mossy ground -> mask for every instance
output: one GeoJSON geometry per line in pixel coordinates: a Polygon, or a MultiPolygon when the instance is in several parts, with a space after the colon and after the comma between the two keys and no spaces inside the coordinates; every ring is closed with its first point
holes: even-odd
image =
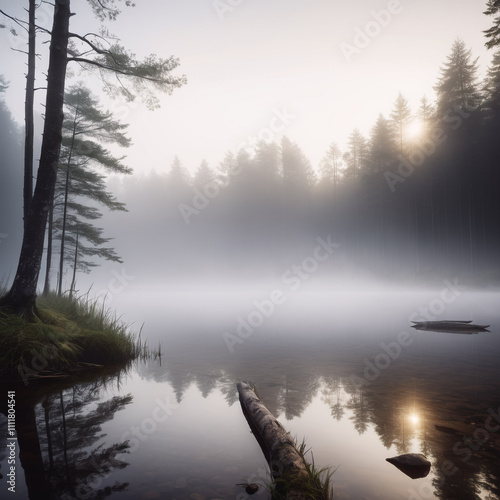
{"type": "Polygon", "coordinates": [[[145,346],[141,343],[140,334],[136,336],[108,310],[86,297],[74,298],[67,296],[58,297],[55,293],[37,299],[37,314],[31,317],[15,314],[5,308],[0,309],[0,376],[16,379],[27,379],[53,372],[70,371],[82,363],[88,363],[108,365],[131,361],[145,352],[145,346]]]}

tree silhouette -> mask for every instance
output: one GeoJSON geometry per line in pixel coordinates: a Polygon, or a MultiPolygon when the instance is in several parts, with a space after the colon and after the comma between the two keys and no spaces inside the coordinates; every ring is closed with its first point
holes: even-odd
{"type": "Polygon", "coordinates": [[[342,153],[337,143],[333,142],[330,145],[325,155],[321,160],[319,169],[321,182],[325,184],[330,188],[331,187],[333,194],[333,199],[336,200],[337,191],[337,187],[340,182],[342,174],[342,168],[343,164],[342,159],[342,153]]]}
{"type": "Polygon", "coordinates": [[[492,27],[484,31],[485,35],[488,40],[485,45],[489,48],[492,48],[500,44],[500,0],[487,0],[487,8],[484,14],[492,16],[496,16],[492,27]]]}
{"type": "MultiPolygon", "coordinates": [[[[92,485],[97,479],[109,475],[113,470],[125,468],[128,464],[116,456],[126,453],[129,447],[128,442],[106,445],[97,443],[107,436],[102,433],[102,424],[112,419],[117,411],[121,410],[133,400],[131,396],[115,396],[109,400],[96,403],[102,397],[100,392],[93,383],[77,385],[70,389],[45,397],[42,407],[44,415],[39,414],[39,420],[44,422],[39,431],[40,444],[43,451],[42,455],[46,457],[44,465],[46,476],[50,485],[51,495],[55,498],[63,498],[66,494],[74,497],[99,498],[105,492],[92,485]]],[[[110,488],[110,492],[123,490],[129,483],[119,483],[110,488]]]]}
{"type": "Polygon", "coordinates": [[[365,138],[356,127],[349,137],[348,143],[349,149],[344,153],[343,157],[346,167],[344,174],[345,178],[349,178],[355,181],[361,174],[363,172],[366,165],[368,153],[368,145],[365,138]]]}
{"type": "Polygon", "coordinates": [[[397,137],[399,145],[399,150],[400,154],[403,154],[404,150],[405,132],[405,128],[409,122],[412,114],[406,98],[400,92],[394,104],[393,109],[391,113],[391,118],[394,130],[395,136],[397,137]]]}
{"type": "MultiPolygon", "coordinates": [[[[7,305],[17,311],[23,311],[30,315],[36,313],[36,292],[42,257],[45,230],[50,206],[54,195],[62,136],[64,93],[68,60],[90,66],[105,80],[106,88],[123,95],[132,100],[136,94],[142,95],[151,109],[158,106],[158,98],[152,91],[161,91],[169,93],[185,83],[185,77],[175,77],[170,73],[179,65],[176,58],[160,59],[153,55],[149,57],[143,62],[136,60],[134,56],[117,43],[105,48],[102,35],[87,34],[82,36],[69,31],[71,13],[70,0],[56,0],[54,6],[54,19],[51,35],[49,62],[47,74],[47,88],[43,137],[37,180],[25,229],[18,267],[10,290],[1,300],[2,304],[7,305]],[[120,80],[113,82],[109,80],[109,75],[120,75],[120,80]],[[132,89],[123,84],[128,81],[132,85],[132,89]],[[70,38],[76,42],[69,45],[70,38]]],[[[90,1],[95,14],[102,19],[115,19],[118,13],[114,0],[90,1]]],[[[125,5],[132,4],[126,0],[125,5]]]]}
{"type": "Polygon", "coordinates": [[[67,117],[63,124],[63,137],[60,161],[52,208],[49,214],[48,243],[45,287],[44,294],[48,291],[53,237],[60,241],[59,257],[58,294],[62,294],[62,286],[64,263],[68,260],[73,266],[73,283],[77,269],[86,272],[97,265],[94,260],[83,260],[89,257],[97,257],[118,262],[122,262],[112,248],[102,246],[110,240],[101,236],[102,229],[96,228],[91,221],[99,219],[102,214],[89,203],[97,203],[111,210],[126,210],[124,204],[117,201],[105,186],[105,176],[97,171],[104,170],[111,173],[130,174],[131,170],[122,163],[123,158],[114,156],[103,144],[114,146],[128,147],[130,143],[124,132],[126,126],[113,119],[112,114],[99,109],[97,98],[82,84],[77,84],[68,89],[65,98],[65,112],[67,117]],[[85,242],[92,245],[85,247],[85,242]]]}
{"type": "Polygon", "coordinates": [[[434,88],[437,94],[437,105],[436,109],[438,118],[444,122],[449,124],[453,122],[453,115],[460,114],[466,117],[473,111],[477,109],[481,100],[481,94],[479,90],[477,79],[477,58],[473,60],[471,49],[467,50],[463,40],[457,39],[453,44],[451,51],[446,62],[441,69],[441,74],[435,87],[434,88]]]}
{"type": "Polygon", "coordinates": [[[389,123],[382,114],[380,114],[372,130],[370,144],[368,160],[368,168],[370,173],[375,174],[380,174],[393,167],[396,160],[396,148],[393,137],[393,134],[389,123]]]}

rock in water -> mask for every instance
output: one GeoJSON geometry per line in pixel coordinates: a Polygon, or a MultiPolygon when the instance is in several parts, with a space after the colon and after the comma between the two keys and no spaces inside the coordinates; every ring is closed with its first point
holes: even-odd
{"type": "Polygon", "coordinates": [[[259,485],[255,483],[238,483],[240,484],[236,484],[236,486],[240,486],[245,488],[245,492],[249,495],[252,495],[256,493],[259,489],[259,485]]]}
{"type": "Polygon", "coordinates": [[[251,483],[246,486],[245,490],[247,494],[252,495],[256,493],[259,489],[259,485],[255,483],[251,483]]]}
{"type": "Polygon", "coordinates": [[[413,479],[426,477],[430,470],[431,464],[424,455],[411,453],[385,459],[404,473],[413,479]]]}

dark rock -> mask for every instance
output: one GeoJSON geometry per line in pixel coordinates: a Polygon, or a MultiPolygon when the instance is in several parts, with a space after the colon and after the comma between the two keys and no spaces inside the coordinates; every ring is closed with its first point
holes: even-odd
{"type": "Polygon", "coordinates": [[[252,495],[256,493],[259,489],[259,485],[255,483],[238,483],[240,484],[236,484],[236,486],[240,486],[245,488],[245,492],[250,495],[252,495]]]}
{"type": "Polygon", "coordinates": [[[254,483],[251,483],[247,485],[245,489],[246,493],[250,495],[255,494],[259,489],[259,485],[254,483]]]}
{"type": "Polygon", "coordinates": [[[424,455],[411,453],[385,459],[404,473],[413,479],[426,477],[429,473],[431,464],[424,455]]]}

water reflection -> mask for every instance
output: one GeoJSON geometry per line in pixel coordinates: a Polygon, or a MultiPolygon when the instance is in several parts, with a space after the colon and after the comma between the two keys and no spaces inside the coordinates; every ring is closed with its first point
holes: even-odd
{"type": "Polygon", "coordinates": [[[129,483],[119,483],[103,488],[99,487],[103,479],[114,471],[127,467],[128,463],[116,456],[126,454],[129,447],[128,441],[109,443],[101,427],[132,402],[132,395],[116,396],[103,400],[103,392],[111,384],[120,385],[120,371],[115,369],[86,374],[83,379],[42,385],[35,382],[29,387],[16,389],[16,433],[18,438],[19,458],[23,470],[29,500],[41,500],[65,498],[103,498],[113,492],[125,490],[129,483]]]}
{"type": "Polygon", "coordinates": [[[38,389],[34,385],[18,395],[18,427],[20,455],[30,499],[46,498],[50,489],[55,497],[98,498],[112,494],[118,498],[235,498],[242,491],[233,485],[251,481],[265,461],[240,411],[235,381],[252,381],[267,406],[299,440],[304,436],[318,465],[341,465],[334,478],[336,499],[371,498],[375,488],[381,498],[440,499],[500,498],[500,368],[498,361],[500,342],[496,332],[461,336],[410,329],[406,318],[380,321],[353,322],[351,313],[344,322],[325,319],[315,312],[315,325],[289,319],[281,325],[276,317],[231,354],[220,336],[225,328],[213,327],[215,334],[198,327],[199,335],[181,329],[178,338],[170,334],[163,346],[163,361],[138,364],[125,379],[118,372],[38,389]],[[151,418],[155,399],[177,401],[177,410],[132,450],[124,432],[151,418]],[[433,463],[428,477],[411,480],[384,459],[407,453],[422,453],[433,463]],[[321,324],[327,325],[328,333],[321,331],[321,324]]]}
{"type": "Polygon", "coordinates": [[[120,491],[127,487],[129,483],[118,483],[107,489],[98,487],[104,477],[110,474],[113,470],[125,468],[129,463],[117,458],[117,454],[125,454],[129,448],[128,441],[105,445],[106,434],[101,433],[102,424],[112,419],[117,411],[121,410],[132,401],[132,396],[116,396],[106,401],[101,401],[94,405],[100,398],[99,388],[94,383],[79,385],[44,398],[39,413],[38,420],[44,423],[39,433],[40,446],[43,451],[47,479],[50,484],[53,495],[57,498],[61,498],[66,494],[79,498],[97,498],[105,496],[113,491],[120,491]]]}
{"type": "MultiPolygon", "coordinates": [[[[257,386],[258,393],[272,412],[284,420],[297,421],[317,397],[328,406],[332,423],[344,424],[347,420],[361,437],[373,429],[383,446],[400,454],[414,452],[424,454],[432,463],[432,472],[427,479],[420,479],[415,493],[410,492],[418,482],[408,484],[409,496],[416,498],[467,499],[498,495],[500,484],[500,433],[490,433],[483,441],[474,438],[474,432],[484,429],[490,412],[496,411],[500,403],[498,354],[500,346],[495,336],[489,336],[443,337],[431,332],[412,332],[412,345],[387,365],[375,365],[382,344],[387,346],[397,335],[397,330],[383,337],[372,331],[352,342],[345,338],[288,341],[282,338],[261,338],[246,344],[244,352],[230,356],[212,342],[197,339],[197,347],[173,343],[162,367],[152,365],[140,367],[141,376],[147,379],[169,381],[180,402],[187,387],[195,385],[205,399],[213,391],[222,391],[229,406],[236,400],[235,380],[249,380],[257,386]],[[366,377],[367,366],[379,366],[377,371],[366,377]],[[468,435],[472,440],[470,446],[462,442],[468,435]],[[448,427],[452,432],[443,432],[443,427],[448,427]]],[[[357,448],[346,453],[364,453],[357,448]]],[[[337,457],[341,464],[346,455],[337,457]]]]}

